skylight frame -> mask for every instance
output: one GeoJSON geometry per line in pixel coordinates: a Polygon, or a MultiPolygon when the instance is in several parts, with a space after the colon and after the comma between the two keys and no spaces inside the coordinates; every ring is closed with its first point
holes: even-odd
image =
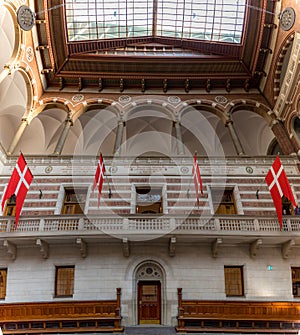
{"type": "Polygon", "coordinates": [[[241,44],[243,39],[244,22],[246,15],[247,0],[237,0],[233,5],[231,0],[206,0],[205,4],[198,0],[129,0],[125,1],[119,0],[112,2],[108,0],[64,0],[68,43],[94,40],[131,39],[145,37],[158,37],[213,42],[241,44]]]}

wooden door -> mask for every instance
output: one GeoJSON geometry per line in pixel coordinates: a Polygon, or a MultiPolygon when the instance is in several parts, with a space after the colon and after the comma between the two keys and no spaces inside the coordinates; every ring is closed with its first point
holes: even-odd
{"type": "Polygon", "coordinates": [[[138,283],[138,318],[139,324],[161,324],[161,283],[158,281],[142,281],[138,283]]]}

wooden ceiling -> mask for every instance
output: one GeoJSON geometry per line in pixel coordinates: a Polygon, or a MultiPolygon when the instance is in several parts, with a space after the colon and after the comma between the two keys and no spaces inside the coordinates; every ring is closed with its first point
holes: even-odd
{"type": "Polygon", "coordinates": [[[252,88],[258,88],[261,79],[265,74],[263,70],[267,56],[270,51],[269,46],[271,33],[275,26],[273,22],[274,18],[272,14],[275,5],[273,0],[247,0],[246,27],[242,45],[166,38],[151,37],[132,39],[86,41],[67,43],[63,0],[36,0],[37,13],[36,20],[40,51],[47,84],[47,90],[63,90],[99,92],[105,90],[112,90],[122,92],[129,89],[141,92],[156,90],[166,93],[175,90],[185,92],[204,89],[208,92],[214,89],[224,89],[228,92],[236,88],[248,91],[252,88]],[[157,50],[163,49],[168,51],[162,56],[157,50]],[[182,56],[180,50],[189,51],[182,56]]]}

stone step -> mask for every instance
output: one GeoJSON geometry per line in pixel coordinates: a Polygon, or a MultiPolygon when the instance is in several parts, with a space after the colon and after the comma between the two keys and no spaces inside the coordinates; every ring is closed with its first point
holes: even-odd
{"type": "Polygon", "coordinates": [[[158,325],[156,326],[147,326],[141,325],[139,326],[135,326],[125,327],[125,331],[124,334],[127,335],[174,335],[176,334],[175,327],[170,327],[158,325]]]}

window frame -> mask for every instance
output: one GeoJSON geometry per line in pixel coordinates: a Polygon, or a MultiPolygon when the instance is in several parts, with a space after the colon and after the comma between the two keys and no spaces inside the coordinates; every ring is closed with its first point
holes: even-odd
{"type": "MultiPolygon", "coordinates": [[[[91,189],[92,185],[90,184],[78,184],[75,188],[73,183],[67,183],[60,185],[59,194],[58,192],[58,197],[54,214],[57,215],[65,215],[63,216],[71,215],[75,215],[73,214],[63,214],[63,210],[65,195],[65,190],[73,188],[74,189],[86,189],[86,196],[84,208],[82,208],[83,213],[81,214],[87,214],[91,195],[91,189]]],[[[74,214],[77,215],[82,215],[80,214],[74,214]]]]}
{"type": "Polygon", "coordinates": [[[210,208],[211,214],[214,215],[243,215],[244,213],[239,189],[237,185],[233,185],[227,184],[226,185],[220,184],[211,184],[213,185],[208,185],[208,200],[210,208]],[[218,189],[223,191],[232,189],[234,201],[235,210],[235,214],[218,214],[216,213],[214,201],[213,196],[213,190],[216,190],[214,189],[218,189]]]}
{"type": "Polygon", "coordinates": [[[139,183],[135,183],[131,185],[131,203],[130,214],[148,215],[147,214],[145,213],[138,213],[136,212],[137,202],[137,191],[136,193],[137,188],[146,188],[150,186],[150,188],[155,189],[161,189],[161,203],[162,209],[161,213],[152,214],[148,214],[151,215],[157,215],[168,214],[167,199],[167,185],[165,184],[157,183],[151,184],[139,183]]]}
{"type": "Polygon", "coordinates": [[[230,4],[222,3],[215,9],[216,4],[209,3],[203,4],[192,3],[194,1],[180,2],[173,0],[148,0],[145,2],[138,0],[133,0],[128,3],[123,1],[117,1],[113,5],[107,1],[89,1],[78,3],[71,0],[64,0],[65,8],[64,12],[66,27],[66,34],[68,39],[68,43],[92,40],[113,40],[126,39],[151,38],[156,37],[182,39],[194,41],[241,45],[243,42],[248,14],[247,0],[245,3],[230,4]],[[80,39],[78,31],[83,31],[80,39]],[[176,2],[177,6],[173,6],[176,2]]]}
{"type": "Polygon", "coordinates": [[[226,297],[245,297],[245,293],[244,274],[244,266],[242,265],[224,265],[224,277],[225,293],[226,297]],[[228,269],[232,269],[239,270],[239,273],[233,274],[237,277],[233,278],[229,278],[227,277],[231,274],[225,272],[228,269]],[[236,292],[237,291],[236,287],[240,288],[240,293],[236,292]],[[234,290],[233,288],[229,286],[234,286],[234,290]],[[231,282],[228,281],[231,280],[231,282]]]}
{"type": "Polygon", "coordinates": [[[55,266],[55,276],[54,297],[57,298],[62,298],[73,297],[74,293],[75,277],[75,265],[64,265],[66,266],[58,265],[60,266],[55,266]],[[72,276],[67,278],[67,281],[70,280],[70,282],[65,283],[65,287],[63,287],[63,281],[62,283],[63,278],[60,278],[60,270],[68,270],[66,269],[72,270],[71,274],[72,276]],[[61,293],[62,290],[67,291],[65,294],[61,293]]]}
{"type": "Polygon", "coordinates": [[[16,213],[16,196],[14,195],[12,196],[7,199],[4,210],[3,215],[5,216],[9,216],[14,217],[16,213]],[[13,212],[9,213],[10,209],[13,212]],[[14,196],[14,199],[13,197],[14,196]]]}
{"type": "Polygon", "coordinates": [[[292,288],[292,294],[294,298],[299,298],[300,296],[300,266],[292,266],[291,269],[291,281],[292,285],[291,290],[292,288]],[[296,274],[296,271],[299,272],[299,276],[297,277],[296,278],[293,274],[294,270],[296,274]]]}
{"type": "Polygon", "coordinates": [[[5,300],[7,292],[7,276],[8,272],[7,268],[0,268],[0,278],[2,278],[2,280],[0,280],[0,300],[5,300]],[[4,273],[4,278],[3,276],[4,273]]]}

